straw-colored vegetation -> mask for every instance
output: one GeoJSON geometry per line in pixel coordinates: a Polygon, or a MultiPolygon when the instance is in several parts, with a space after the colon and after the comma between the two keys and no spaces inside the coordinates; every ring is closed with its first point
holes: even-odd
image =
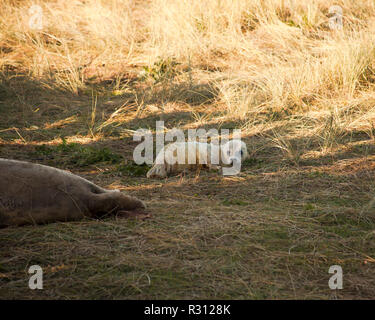
{"type": "Polygon", "coordinates": [[[375,293],[375,211],[373,207],[375,192],[375,9],[373,1],[273,0],[153,0],[20,1],[4,0],[0,4],[0,156],[31,161],[71,170],[104,187],[121,189],[146,201],[154,219],[143,222],[110,219],[4,229],[0,231],[0,298],[6,298],[288,298],[373,298],[375,293]],[[166,128],[240,128],[251,154],[238,177],[223,177],[204,171],[158,181],[145,179],[146,166],[136,166],[132,161],[133,143],[131,134],[138,128],[155,129],[155,120],[164,120],[166,128]],[[28,266],[38,264],[44,268],[44,290],[28,290],[28,266]],[[344,270],[344,290],[332,291],[328,288],[329,266],[339,264],[344,270]],[[331,5],[339,5],[343,11],[343,28],[330,29],[331,5]],[[34,11],[28,11],[35,3],[43,9],[41,30],[29,28],[34,11]]]}

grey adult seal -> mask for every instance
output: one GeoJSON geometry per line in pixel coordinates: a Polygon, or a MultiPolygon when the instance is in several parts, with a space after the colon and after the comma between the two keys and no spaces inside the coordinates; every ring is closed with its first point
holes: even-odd
{"type": "Polygon", "coordinates": [[[17,226],[28,224],[40,224],[61,221],[69,221],[78,220],[84,217],[100,218],[104,215],[112,214],[147,217],[147,215],[143,210],[147,207],[141,200],[124,194],[117,190],[106,190],[83,178],[63,170],[47,166],[26,162],[0,158],[0,227],[17,226]]]}

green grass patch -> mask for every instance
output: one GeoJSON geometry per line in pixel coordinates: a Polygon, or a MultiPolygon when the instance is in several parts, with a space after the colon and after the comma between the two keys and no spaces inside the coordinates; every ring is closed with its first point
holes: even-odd
{"type": "Polygon", "coordinates": [[[143,176],[144,177],[150,168],[150,167],[145,164],[141,165],[138,165],[132,161],[125,164],[119,164],[116,169],[116,171],[128,176],[137,177],[143,176]]]}
{"type": "Polygon", "coordinates": [[[222,201],[222,204],[226,206],[236,205],[243,206],[247,206],[249,203],[245,201],[238,199],[226,199],[222,201]]]}
{"type": "Polygon", "coordinates": [[[62,143],[56,146],[41,145],[35,148],[37,154],[47,156],[67,157],[66,162],[72,165],[81,166],[87,166],[98,163],[106,163],[113,164],[120,163],[122,159],[121,155],[114,153],[108,148],[100,148],[89,146],[84,146],[80,144],[76,143],[67,143],[65,139],[62,139],[62,143]]]}

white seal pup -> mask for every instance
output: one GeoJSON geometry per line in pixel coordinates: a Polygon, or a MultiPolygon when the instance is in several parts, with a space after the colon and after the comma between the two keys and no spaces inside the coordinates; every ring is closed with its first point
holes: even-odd
{"type": "Polygon", "coordinates": [[[232,165],[236,163],[239,164],[249,156],[246,145],[243,141],[237,139],[235,140],[230,140],[223,145],[214,143],[205,143],[194,141],[180,142],[176,142],[166,145],[159,153],[156,158],[153,166],[147,173],[147,178],[164,178],[170,175],[190,169],[190,170],[200,167],[207,167],[214,170],[220,170],[222,166],[232,165]]]}

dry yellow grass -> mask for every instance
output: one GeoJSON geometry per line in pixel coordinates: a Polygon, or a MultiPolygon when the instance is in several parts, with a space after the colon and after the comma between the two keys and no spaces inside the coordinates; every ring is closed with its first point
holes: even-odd
{"type": "MultiPolygon", "coordinates": [[[[188,71],[190,81],[211,83],[218,90],[216,102],[228,117],[243,119],[255,118],[260,114],[283,111],[304,114],[313,111],[329,112],[334,108],[356,103],[359,97],[364,100],[373,98],[374,8],[371,1],[339,1],[344,13],[343,30],[331,30],[328,25],[330,3],[325,1],[216,1],[175,1],[159,0],[151,2],[143,1],[96,1],[47,1],[39,3],[43,10],[43,30],[32,30],[29,26],[30,15],[28,10],[34,1],[3,1],[1,5],[1,16],[0,41],[1,45],[0,68],[16,67],[36,79],[76,93],[85,90],[90,79],[120,79],[136,66],[150,66],[158,59],[174,58],[188,71]]],[[[364,114],[357,114],[344,120],[349,124],[363,118],[364,114]]],[[[186,81],[183,74],[177,81],[186,81]]]]}

